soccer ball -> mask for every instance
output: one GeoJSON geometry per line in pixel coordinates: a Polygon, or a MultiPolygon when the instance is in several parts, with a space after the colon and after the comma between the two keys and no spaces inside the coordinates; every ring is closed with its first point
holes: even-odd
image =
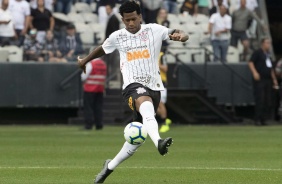
{"type": "Polygon", "coordinates": [[[124,137],[127,142],[134,145],[142,144],[145,140],[147,136],[147,131],[143,125],[144,124],[142,124],[138,122],[131,122],[125,127],[124,132],[124,137]]]}

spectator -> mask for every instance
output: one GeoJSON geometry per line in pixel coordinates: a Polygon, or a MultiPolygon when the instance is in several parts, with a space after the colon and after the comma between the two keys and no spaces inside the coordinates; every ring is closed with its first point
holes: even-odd
{"type": "Polygon", "coordinates": [[[157,23],[164,26],[169,28],[170,23],[168,19],[168,14],[167,10],[162,8],[162,9],[159,10],[156,20],[156,24],[157,23]]]}
{"type": "Polygon", "coordinates": [[[118,12],[117,8],[115,8],[115,4],[115,0],[101,0],[103,1],[99,1],[98,15],[99,23],[105,26],[106,26],[108,18],[107,12],[106,9],[106,5],[112,5],[114,8],[113,7],[113,12],[116,13],[118,12]]]}
{"type": "Polygon", "coordinates": [[[84,110],[85,124],[84,129],[87,130],[91,130],[94,124],[95,124],[96,128],[96,130],[101,130],[103,127],[103,98],[104,86],[107,73],[107,69],[106,65],[103,60],[102,60],[98,58],[93,60],[86,65],[86,73],[82,73],[81,78],[84,83],[83,88],[84,86],[84,96],[83,94],[84,110]]]}
{"type": "Polygon", "coordinates": [[[220,12],[212,15],[209,22],[209,32],[211,35],[211,41],[213,49],[214,55],[214,61],[217,61],[226,62],[226,58],[229,44],[229,34],[231,27],[231,18],[230,16],[226,14],[227,10],[224,5],[220,5],[220,12]]]}
{"type": "Polygon", "coordinates": [[[282,91],[281,89],[282,85],[281,87],[282,81],[282,60],[280,57],[280,60],[276,63],[275,70],[276,75],[279,87],[279,89],[276,88],[277,90],[275,94],[274,107],[274,117],[276,121],[280,121],[281,119],[280,112],[279,112],[281,105],[281,95],[282,91]]]}
{"type": "Polygon", "coordinates": [[[54,37],[53,32],[50,30],[49,29],[46,33],[46,40],[43,46],[41,53],[44,54],[45,57],[44,58],[45,61],[54,62],[62,62],[66,63],[68,61],[64,58],[62,58],[62,54],[59,50],[59,47],[58,42],[54,37]]]}
{"type": "Polygon", "coordinates": [[[204,15],[209,16],[209,0],[198,0],[198,13],[202,14],[206,14],[204,15]]]}
{"type": "Polygon", "coordinates": [[[72,1],[70,0],[56,0],[56,12],[60,12],[66,14],[68,14],[69,13],[71,9],[72,1]]]}
{"type": "MultiPolygon", "coordinates": [[[[44,7],[51,12],[53,12],[53,7],[56,0],[44,0],[44,7]]],[[[37,9],[37,0],[30,0],[30,5],[32,9],[37,9]]]]}
{"type": "Polygon", "coordinates": [[[12,0],[14,1],[10,1],[9,10],[12,14],[12,19],[17,36],[18,40],[18,46],[22,46],[24,42],[25,36],[28,30],[29,24],[30,8],[28,3],[24,0],[12,0]]]}
{"type": "Polygon", "coordinates": [[[0,39],[1,47],[5,46],[6,45],[11,45],[13,39],[16,35],[13,24],[11,12],[8,9],[9,4],[9,0],[3,0],[2,2],[2,6],[0,9],[0,39]]]}
{"type": "MultiPolygon", "coordinates": [[[[106,5],[106,11],[108,16],[108,20],[106,28],[106,33],[105,38],[107,38],[115,31],[119,30],[119,23],[120,23],[113,10],[114,7],[113,4],[108,4],[110,5],[106,5]]],[[[107,69],[107,73],[110,74],[119,73],[119,61],[120,59],[118,51],[117,50],[113,52],[109,54],[108,54],[103,57],[106,62],[108,67],[107,69]]],[[[120,75],[117,75],[117,77],[114,77],[113,80],[118,80],[120,75]]]]}
{"type": "Polygon", "coordinates": [[[198,0],[185,0],[182,5],[180,9],[180,11],[181,13],[188,12],[189,14],[194,16],[197,15],[198,11],[198,0]]]}
{"type": "MultiPolygon", "coordinates": [[[[164,26],[169,28],[170,24],[170,23],[168,19],[168,14],[166,10],[167,9],[163,9],[163,8],[159,10],[158,15],[156,19],[156,23],[157,23],[164,26]]],[[[165,39],[162,43],[162,47],[164,52],[165,52],[168,46],[168,43],[165,39]]]]}
{"type": "Polygon", "coordinates": [[[243,59],[245,61],[246,61],[248,53],[249,53],[249,40],[247,36],[246,32],[248,28],[248,24],[253,18],[257,20],[261,26],[265,28],[262,21],[261,21],[255,13],[251,11],[246,8],[246,0],[241,0],[241,8],[233,12],[232,18],[233,20],[232,24],[231,39],[231,45],[235,47],[237,47],[237,46],[239,39],[242,43],[244,48],[243,59]]]}
{"type": "Polygon", "coordinates": [[[37,38],[36,38],[39,42],[44,43],[45,41],[46,31],[49,30],[53,31],[55,22],[51,12],[48,9],[44,8],[44,0],[37,0],[37,9],[32,9],[31,14],[30,23],[30,27],[31,29],[35,28],[37,31],[37,38]]]}
{"type": "Polygon", "coordinates": [[[278,87],[278,84],[273,67],[272,61],[271,60],[269,51],[270,51],[271,42],[269,38],[264,38],[261,42],[261,48],[257,50],[253,53],[249,62],[249,67],[253,76],[254,91],[255,105],[255,125],[266,125],[266,118],[271,114],[272,102],[272,93],[273,87],[278,87]]]}
{"type": "MultiPolygon", "coordinates": [[[[246,8],[250,10],[251,11],[255,11],[258,6],[258,4],[257,0],[247,0],[246,3],[246,8]]],[[[241,0],[237,0],[236,3],[236,10],[238,10],[241,6],[241,0]]]]}
{"type": "Polygon", "coordinates": [[[27,34],[26,37],[24,41],[24,50],[25,60],[29,61],[33,61],[44,62],[44,58],[41,56],[42,44],[41,44],[36,40],[36,36],[37,32],[36,29],[31,29],[28,36],[27,34]]]}
{"type": "Polygon", "coordinates": [[[215,13],[218,13],[219,12],[219,8],[222,4],[223,5],[227,8],[227,13],[229,16],[228,1],[226,0],[214,0],[210,1],[212,2],[212,8],[210,10],[210,16],[215,13]]]}
{"type": "Polygon", "coordinates": [[[176,14],[178,13],[177,6],[177,0],[164,0],[163,5],[165,9],[166,9],[168,13],[176,14]]]}
{"type": "Polygon", "coordinates": [[[114,6],[113,4],[110,4],[106,5],[106,10],[108,17],[108,19],[106,29],[106,33],[105,38],[108,38],[110,34],[114,32],[115,31],[119,30],[119,24],[120,24],[119,20],[115,14],[113,10],[114,6]]]}
{"type": "Polygon", "coordinates": [[[76,32],[75,27],[73,24],[69,24],[67,27],[67,35],[64,36],[60,42],[60,50],[64,58],[68,61],[76,61],[76,56],[80,54],[83,54],[84,50],[83,52],[82,42],[79,36],[76,32]]]}
{"type": "Polygon", "coordinates": [[[143,0],[142,3],[143,1],[144,12],[143,16],[144,16],[143,18],[146,24],[151,23],[155,23],[158,12],[162,5],[162,0],[157,0],[151,1],[153,0],[143,0]]]}

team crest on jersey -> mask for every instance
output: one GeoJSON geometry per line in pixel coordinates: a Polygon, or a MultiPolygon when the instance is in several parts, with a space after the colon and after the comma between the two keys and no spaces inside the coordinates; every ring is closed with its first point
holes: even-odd
{"type": "Polygon", "coordinates": [[[149,37],[148,36],[148,32],[146,31],[144,31],[139,35],[141,40],[143,41],[147,41],[149,37]]]}
{"type": "Polygon", "coordinates": [[[146,90],[142,87],[140,87],[136,89],[137,93],[138,94],[142,94],[146,92],[146,90]]]}

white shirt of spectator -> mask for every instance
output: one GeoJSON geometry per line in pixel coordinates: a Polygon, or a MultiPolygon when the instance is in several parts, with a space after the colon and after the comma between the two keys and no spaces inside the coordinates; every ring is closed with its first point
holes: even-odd
{"type": "Polygon", "coordinates": [[[7,9],[6,10],[0,9],[0,21],[10,21],[9,24],[0,24],[0,36],[5,37],[13,37],[14,35],[14,30],[12,18],[11,12],[7,9]]]}
{"type": "Polygon", "coordinates": [[[28,3],[24,0],[18,1],[14,0],[10,0],[8,10],[12,13],[13,21],[15,29],[19,29],[20,30],[24,29],[25,25],[25,17],[30,15],[30,7],[28,3]]]}
{"type": "MultiPolygon", "coordinates": [[[[44,4],[45,8],[52,12],[53,12],[53,1],[55,0],[44,0],[44,4]]],[[[37,0],[30,0],[30,6],[32,9],[36,9],[37,7],[37,0]]]]}
{"type": "Polygon", "coordinates": [[[228,33],[222,33],[218,36],[215,35],[216,32],[221,31],[226,29],[230,30],[232,25],[231,17],[230,16],[226,14],[223,17],[219,14],[221,13],[216,13],[212,15],[209,21],[212,25],[213,24],[212,28],[211,39],[214,40],[228,40],[230,38],[230,34],[228,33]]]}
{"type": "Polygon", "coordinates": [[[159,64],[158,62],[162,41],[168,39],[169,29],[163,26],[156,24],[142,24],[140,29],[137,33],[133,34],[129,32],[124,28],[113,33],[106,39],[102,46],[106,54],[113,52],[116,48],[120,54],[120,68],[123,78],[124,83],[123,86],[123,90],[127,86],[132,83],[139,83],[153,90],[159,91],[164,90],[164,87],[161,80],[159,69],[159,64]]]}
{"type": "MultiPolygon", "coordinates": [[[[249,10],[253,11],[258,7],[258,3],[257,0],[246,0],[246,6],[249,10]]],[[[237,0],[236,6],[236,10],[240,8],[241,4],[241,0],[237,0]]]]}

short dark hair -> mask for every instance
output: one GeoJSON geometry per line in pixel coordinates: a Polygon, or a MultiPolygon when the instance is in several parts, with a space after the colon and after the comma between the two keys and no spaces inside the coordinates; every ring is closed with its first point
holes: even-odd
{"type": "Polygon", "coordinates": [[[260,40],[260,44],[263,44],[266,40],[270,40],[270,38],[266,37],[265,37],[260,40]]]}
{"type": "Polygon", "coordinates": [[[123,18],[123,14],[126,13],[131,13],[135,11],[136,11],[136,12],[139,16],[141,13],[141,9],[139,4],[134,0],[129,0],[127,1],[126,1],[120,6],[119,11],[120,14],[123,18]]]}
{"type": "Polygon", "coordinates": [[[110,3],[105,5],[108,6],[112,9],[116,6],[115,5],[114,3],[110,3]]]}
{"type": "Polygon", "coordinates": [[[75,25],[71,23],[67,25],[66,28],[69,29],[75,29],[75,25]]]}

